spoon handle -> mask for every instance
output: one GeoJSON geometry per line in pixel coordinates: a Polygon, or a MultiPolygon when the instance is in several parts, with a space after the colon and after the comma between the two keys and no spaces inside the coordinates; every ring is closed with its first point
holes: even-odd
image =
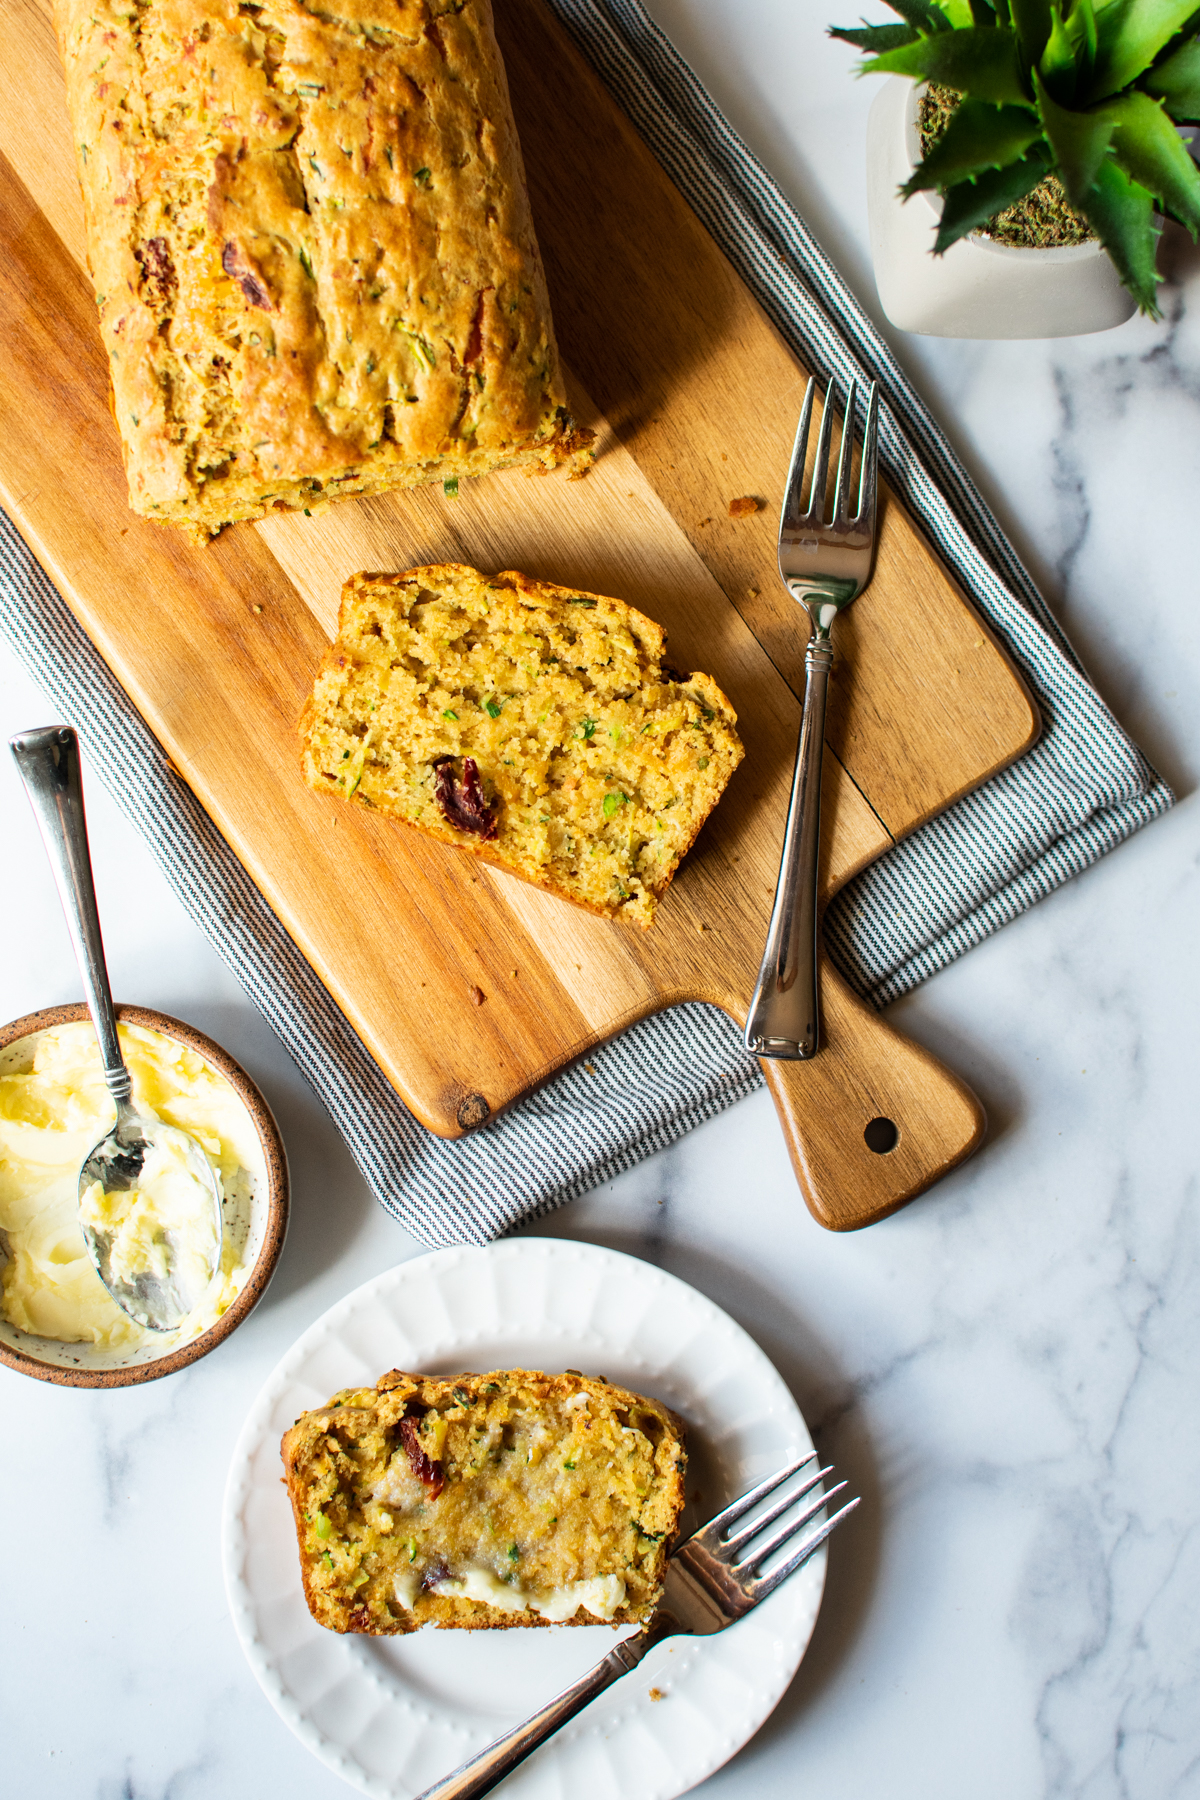
{"type": "Polygon", "coordinates": [[[68,926],[100,1048],[106,1084],[120,1109],[130,1101],[131,1081],[120,1047],[102,940],[89,851],[77,735],[71,727],[57,726],[21,732],[10,739],[10,746],[26,788],[47,851],[68,926]]]}

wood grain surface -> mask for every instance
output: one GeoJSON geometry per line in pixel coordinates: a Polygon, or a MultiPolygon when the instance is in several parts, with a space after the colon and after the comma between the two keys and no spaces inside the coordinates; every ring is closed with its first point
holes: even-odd
{"type": "MultiPolygon", "coordinates": [[[[449,1137],[474,1128],[636,1018],[685,999],[707,1000],[744,1020],[769,918],[798,723],[806,625],[775,574],[775,524],[805,377],[727,262],[539,0],[498,0],[498,22],[575,409],[600,432],[601,456],[585,481],[496,475],[449,499],[437,489],[338,504],[318,519],[286,514],[231,530],[204,551],[130,513],[85,264],[81,215],[56,49],[43,0],[5,0],[0,65],[11,101],[0,115],[0,498],[163,746],[408,1106],[431,1129],[449,1137]],[[300,779],[294,728],[349,573],[448,560],[505,568],[622,596],[667,626],[674,663],[714,674],[735,705],[748,755],[646,933],[586,914],[420,835],[309,793],[300,779]],[[728,501],[750,493],[764,503],[751,518],[731,519],[728,501]]],[[[824,785],[823,887],[826,897],[908,831],[1013,759],[1037,737],[1038,718],[1023,684],[900,506],[884,494],[875,580],[839,626],[824,785]]],[[[826,1043],[812,1064],[765,1064],[802,1192],[822,1224],[849,1229],[893,1210],[967,1155],[983,1136],[982,1109],[962,1083],[857,1000],[826,963],[822,972],[826,1043]],[[900,1127],[896,1149],[876,1156],[862,1134],[876,1116],[900,1127]]]]}

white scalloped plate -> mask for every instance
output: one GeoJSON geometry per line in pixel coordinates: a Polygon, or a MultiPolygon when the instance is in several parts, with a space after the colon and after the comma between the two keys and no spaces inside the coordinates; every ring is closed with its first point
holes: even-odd
{"type": "MultiPolygon", "coordinates": [[[[602,1626],[478,1633],[429,1630],[393,1638],[339,1636],[315,1625],[303,1600],[291,1514],[280,1478],[279,1440],[298,1415],[345,1386],[372,1384],[391,1367],[439,1374],[507,1367],[584,1370],[662,1399],[690,1425],[688,1493],[702,1496],[684,1518],[689,1531],[754,1482],[812,1447],[803,1419],[778,1373],[746,1333],[713,1303],[676,1278],[630,1256],[576,1242],[530,1239],[422,1255],[370,1281],[320,1318],[284,1357],[253,1406],[235,1451],[225,1495],[223,1549],[231,1613],[251,1667],[275,1707],[302,1742],[339,1774],[375,1800],[410,1800],[542,1703],[612,1648],[613,1632],[602,1626]]],[[[824,1549],[752,1614],[717,1637],[664,1644],[510,1777],[503,1792],[516,1800],[673,1800],[727,1762],[771,1713],[799,1665],[815,1624],[826,1574],[824,1549]]]]}

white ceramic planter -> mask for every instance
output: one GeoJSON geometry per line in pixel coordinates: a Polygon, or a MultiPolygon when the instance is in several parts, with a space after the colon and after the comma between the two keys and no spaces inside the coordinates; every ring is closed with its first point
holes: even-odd
{"type": "Polygon", "coordinates": [[[867,135],[869,229],[875,276],[884,313],[900,330],[927,335],[984,339],[1043,338],[1087,334],[1111,328],[1131,318],[1136,306],[1098,242],[1044,249],[1015,248],[976,235],[958,242],[941,258],[931,254],[940,214],[940,197],[921,192],[905,203],[896,194],[921,158],[917,114],[919,85],[903,77],[889,77],[876,97],[869,116],[867,135]]]}

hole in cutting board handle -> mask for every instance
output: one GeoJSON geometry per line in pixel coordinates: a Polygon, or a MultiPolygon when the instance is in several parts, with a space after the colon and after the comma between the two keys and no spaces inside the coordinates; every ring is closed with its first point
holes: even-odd
{"type": "Polygon", "coordinates": [[[899,1129],[892,1120],[882,1117],[878,1117],[871,1120],[865,1128],[863,1136],[868,1148],[874,1153],[882,1155],[889,1153],[896,1147],[900,1136],[899,1129]]]}
{"type": "Polygon", "coordinates": [[[459,1126],[465,1131],[473,1130],[485,1123],[490,1116],[491,1109],[485,1097],[477,1092],[465,1096],[458,1105],[456,1115],[459,1126]]]}

